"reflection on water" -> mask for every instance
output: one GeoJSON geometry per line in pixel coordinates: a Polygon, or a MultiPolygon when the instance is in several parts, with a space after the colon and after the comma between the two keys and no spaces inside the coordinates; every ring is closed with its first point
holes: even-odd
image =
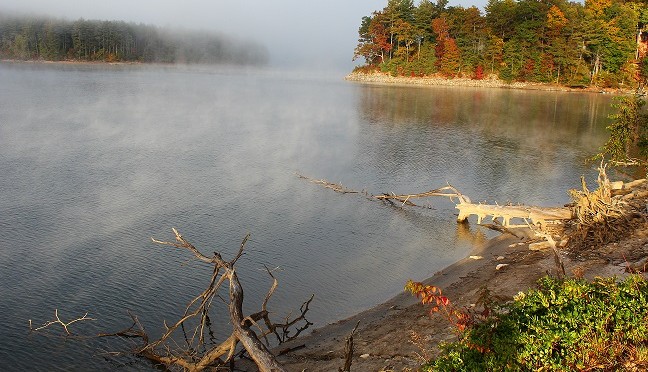
{"type": "Polygon", "coordinates": [[[487,240],[487,236],[486,232],[482,229],[478,228],[471,228],[470,224],[466,223],[458,223],[456,230],[456,237],[457,241],[468,244],[473,247],[477,247],[483,245],[487,240]]]}
{"type": "MultiPolygon", "coordinates": [[[[97,350],[112,351],[124,346],[102,341],[61,341],[27,334],[27,320],[46,321],[57,307],[66,318],[89,312],[98,321],[83,325],[83,333],[123,328],[128,322],[127,308],[138,314],[152,334],[161,329],[161,320],[173,321],[191,298],[204,287],[211,271],[183,252],[151,244],[150,237],[170,239],[173,226],[206,252],[218,250],[227,258],[235,253],[244,234],[251,233],[247,254],[238,262],[249,310],[256,310],[270,283],[262,266],[276,267],[280,286],[269,306],[281,317],[315,292],[310,319],[319,327],[385,300],[399,292],[408,278],[422,279],[466,255],[471,247],[484,241],[484,231],[455,224],[453,205],[447,199],[430,200],[432,209],[402,210],[356,195],[340,195],[297,179],[294,171],[372,192],[419,192],[451,183],[475,200],[527,202],[546,206],[567,202],[567,188],[577,187],[581,173],[592,179],[593,171],[581,161],[604,142],[608,96],[476,89],[375,87],[334,80],[293,78],[265,72],[135,66],[0,65],[0,72],[0,227],[0,298],[0,312],[6,325],[0,332],[0,363],[4,370],[61,370],[114,369],[124,362],[97,358],[97,350]]],[[[126,360],[134,370],[150,368],[141,361],[126,360]]],[[[217,332],[228,326],[216,321],[217,332]]]]}
{"type": "Polygon", "coordinates": [[[445,88],[418,89],[395,87],[366,87],[361,93],[361,106],[367,130],[372,132],[369,138],[375,142],[361,142],[363,159],[370,167],[384,167],[398,180],[404,181],[403,188],[412,189],[412,174],[422,179],[420,189],[437,187],[448,181],[459,187],[463,192],[476,198],[491,198],[500,202],[525,200],[529,203],[546,205],[555,202],[556,195],[550,193],[564,193],[565,182],[569,183],[588,168],[582,166],[585,159],[593,153],[602,142],[610,98],[602,95],[493,89],[445,88]]]}

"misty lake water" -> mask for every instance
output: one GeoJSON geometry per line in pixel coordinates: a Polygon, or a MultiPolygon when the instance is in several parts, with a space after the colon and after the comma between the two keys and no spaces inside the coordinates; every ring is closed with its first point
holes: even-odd
{"type": "Polygon", "coordinates": [[[149,238],[172,239],[173,226],[205,253],[219,251],[226,259],[235,254],[244,235],[251,233],[246,253],[238,262],[249,312],[257,310],[270,282],[263,265],[274,269],[280,285],[269,307],[280,318],[315,293],[309,318],[319,327],[385,301],[400,292],[408,278],[421,280],[461,258],[491,234],[473,225],[468,229],[456,226],[454,205],[445,199],[431,201],[432,209],[399,209],[355,195],[342,195],[297,178],[295,172],[371,192],[421,192],[450,183],[475,200],[522,202],[547,206],[568,203],[567,189],[580,186],[579,176],[595,179],[595,170],[583,161],[605,142],[610,95],[468,88],[373,86],[346,82],[340,77],[309,77],[279,73],[200,67],[180,67],[0,64],[0,320],[0,370],[27,370],[149,369],[147,362],[127,357],[105,358],[102,353],[126,348],[108,341],[53,338],[27,332],[29,318],[39,325],[52,318],[56,308],[65,320],[87,313],[97,321],[80,323],[76,330],[83,334],[120,330],[131,324],[127,309],[138,315],[150,333],[159,334],[163,320],[175,321],[189,300],[206,286],[211,269],[180,250],[153,244],[149,238]]]}

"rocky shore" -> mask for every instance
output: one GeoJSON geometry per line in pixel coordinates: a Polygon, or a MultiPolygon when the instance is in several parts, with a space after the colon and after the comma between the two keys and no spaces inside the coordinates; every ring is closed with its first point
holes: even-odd
{"type": "Polygon", "coordinates": [[[493,76],[479,80],[467,78],[447,78],[435,76],[416,77],[398,76],[393,76],[387,73],[375,72],[370,73],[354,72],[345,77],[345,80],[350,81],[364,83],[385,85],[408,86],[414,85],[421,86],[473,87],[515,89],[572,92],[590,92],[603,93],[624,94],[630,92],[629,90],[601,88],[597,87],[577,88],[545,83],[521,82],[513,82],[509,83],[493,76]]]}

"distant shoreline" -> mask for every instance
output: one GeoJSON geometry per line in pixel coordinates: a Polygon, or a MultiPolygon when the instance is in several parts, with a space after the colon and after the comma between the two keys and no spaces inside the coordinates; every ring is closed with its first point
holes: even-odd
{"type": "Polygon", "coordinates": [[[345,77],[345,80],[355,82],[382,85],[407,86],[434,86],[467,87],[494,88],[513,89],[569,92],[581,92],[611,94],[625,94],[632,93],[632,90],[624,89],[615,89],[595,87],[575,88],[552,84],[528,82],[514,82],[508,83],[502,80],[494,78],[488,78],[480,80],[465,78],[446,78],[433,76],[419,77],[393,76],[387,73],[375,72],[369,73],[353,72],[345,77]]]}
{"type": "Polygon", "coordinates": [[[100,61],[71,60],[60,60],[56,61],[50,60],[29,60],[7,59],[0,59],[0,63],[32,64],[57,64],[80,65],[149,65],[164,64],[159,62],[151,63],[135,61],[118,61],[114,62],[100,61]]]}

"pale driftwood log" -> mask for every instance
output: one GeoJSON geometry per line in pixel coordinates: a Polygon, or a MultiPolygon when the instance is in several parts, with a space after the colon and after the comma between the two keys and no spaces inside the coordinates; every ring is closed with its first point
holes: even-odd
{"type": "Polygon", "coordinates": [[[514,218],[532,222],[537,225],[544,225],[550,221],[568,220],[572,218],[572,214],[570,209],[566,207],[540,207],[517,205],[499,205],[477,204],[472,203],[469,197],[464,195],[451,185],[421,193],[413,194],[385,194],[373,196],[375,199],[384,200],[395,200],[400,202],[404,205],[414,205],[412,199],[436,196],[448,197],[453,201],[457,200],[456,207],[459,211],[457,222],[465,222],[470,215],[476,215],[478,220],[478,224],[481,224],[483,219],[489,217],[493,219],[499,218],[503,219],[502,226],[507,227],[515,227],[510,224],[510,220],[514,218]]]}
{"type": "MultiPolygon", "coordinates": [[[[571,209],[566,207],[541,207],[518,205],[500,205],[478,204],[472,203],[471,199],[457,190],[454,186],[447,184],[446,186],[420,193],[406,194],[385,193],[371,196],[373,199],[397,203],[401,206],[405,205],[419,207],[413,200],[423,198],[445,196],[455,203],[459,212],[457,222],[465,222],[470,215],[476,215],[479,225],[487,216],[492,219],[501,218],[503,222],[501,226],[505,228],[526,227],[526,223],[530,221],[535,225],[544,227],[549,223],[555,223],[561,221],[569,220],[573,218],[571,209]],[[515,218],[525,221],[523,225],[511,225],[510,221],[515,218]]],[[[298,177],[341,193],[357,193],[338,184],[331,183],[325,180],[316,180],[296,173],[298,177]]]]}
{"type": "Polygon", "coordinates": [[[476,215],[479,223],[481,224],[482,220],[487,217],[496,218],[502,218],[502,225],[506,227],[512,226],[509,221],[514,218],[531,221],[533,224],[544,226],[549,222],[568,220],[572,219],[572,212],[570,208],[564,207],[544,207],[505,205],[469,204],[467,203],[460,203],[455,206],[459,210],[459,214],[457,218],[458,222],[463,222],[471,215],[476,215]]]}

